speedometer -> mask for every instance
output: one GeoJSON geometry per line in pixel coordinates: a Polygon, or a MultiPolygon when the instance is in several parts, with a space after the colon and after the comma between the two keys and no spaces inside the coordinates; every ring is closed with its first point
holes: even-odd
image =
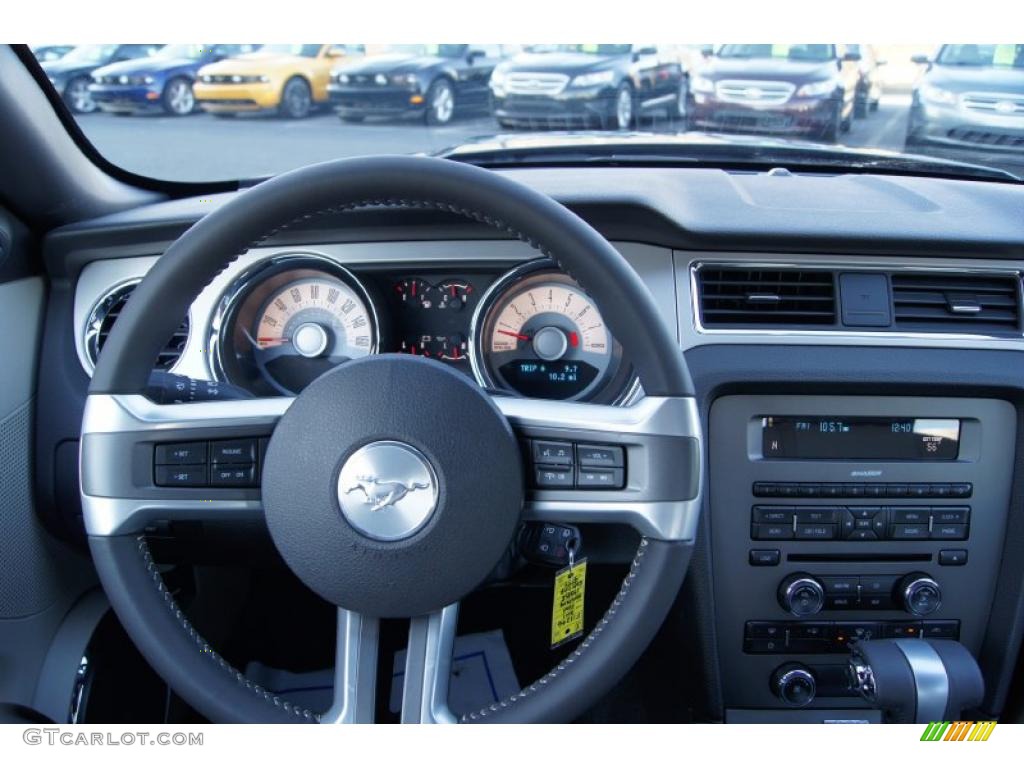
{"type": "Polygon", "coordinates": [[[613,400],[623,389],[623,373],[628,374],[628,366],[622,366],[621,350],[606,327],[600,311],[583,289],[568,276],[552,268],[548,261],[515,271],[498,282],[482,303],[475,320],[474,369],[484,385],[513,391],[527,397],[566,400],[613,400]]]}
{"type": "Polygon", "coordinates": [[[244,276],[240,286],[227,297],[221,325],[221,336],[210,346],[217,350],[216,365],[229,381],[243,386],[257,394],[297,394],[317,377],[345,361],[369,355],[377,349],[377,324],[373,306],[366,291],[351,273],[334,263],[318,257],[302,255],[280,258],[260,268],[257,274],[244,276]]]}

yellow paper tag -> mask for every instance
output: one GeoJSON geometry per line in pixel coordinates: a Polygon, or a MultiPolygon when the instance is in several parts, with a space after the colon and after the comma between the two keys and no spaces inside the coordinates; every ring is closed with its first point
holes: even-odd
{"type": "Polygon", "coordinates": [[[556,573],[554,585],[554,595],[552,612],[551,641],[552,648],[574,639],[582,635],[584,626],[584,601],[587,561],[582,559],[570,567],[565,568],[556,573]]]}

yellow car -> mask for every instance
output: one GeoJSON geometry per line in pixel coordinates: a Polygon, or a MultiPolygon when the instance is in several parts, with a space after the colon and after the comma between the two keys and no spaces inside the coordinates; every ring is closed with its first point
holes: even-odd
{"type": "Polygon", "coordinates": [[[347,57],[363,53],[363,46],[331,44],[269,44],[252,53],[216,62],[200,69],[194,87],[194,95],[202,109],[215,115],[232,116],[239,113],[272,110],[287,118],[304,118],[315,106],[328,101],[327,86],[331,69],[347,57]]]}

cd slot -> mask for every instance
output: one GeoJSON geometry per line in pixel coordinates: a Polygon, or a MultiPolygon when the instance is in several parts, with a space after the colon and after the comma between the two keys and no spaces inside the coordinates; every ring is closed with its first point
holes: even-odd
{"type": "Polygon", "coordinates": [[[824,553],[820,554],[812,553],[793,553],[787,555],[786,561],[796,563],[816,563],[839,562],[877,563],[882,562],[888,563],[901,562],[932,562],[932,555],[927,553],[824,553]]]}

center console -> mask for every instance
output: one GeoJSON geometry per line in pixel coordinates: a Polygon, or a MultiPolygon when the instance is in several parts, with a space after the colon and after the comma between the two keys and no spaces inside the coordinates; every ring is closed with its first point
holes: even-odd
{"type": "Polygon", "coordinates": [[[860,718],[871,705],[850,691],[846,669],[852,641],[883,638],[958,639],[973,655],[979,651],[992,600],[1008,511],[1016,424],[1015,410],[1009,403],[990,399],[743,395],[716,399],[710,414],[710,529],[716,635],[726,719],[752,721],[815,720],[860,718]]]}

